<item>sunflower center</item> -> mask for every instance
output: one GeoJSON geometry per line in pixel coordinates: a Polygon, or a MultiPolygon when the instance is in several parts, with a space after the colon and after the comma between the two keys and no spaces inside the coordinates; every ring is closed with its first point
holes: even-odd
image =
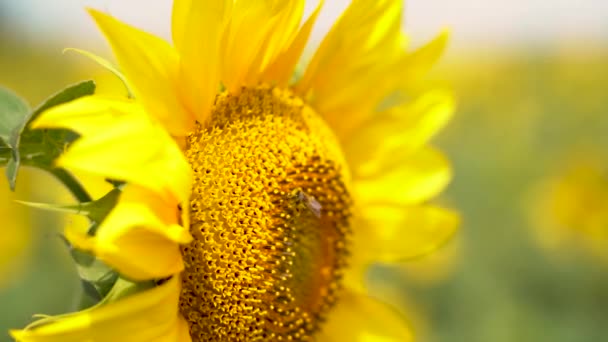
{"type": "Polygon", "coordinates": [[[289,91],[265,86],[255,88],[243,88],[238,95],[225,93],[218,96],[210,122],[189,135],[186,155],[193,168],[195,176],[191,206],[191,232],[195,240],[182,250],[186,264],[180,301],[180,310],[190,325],[193,341],[244,341],[307,340],[313,335],[336,300],[342,274],[347,262],[351,199],[347,190],[348,174],[337,142],[322,119],[289,91]]]}

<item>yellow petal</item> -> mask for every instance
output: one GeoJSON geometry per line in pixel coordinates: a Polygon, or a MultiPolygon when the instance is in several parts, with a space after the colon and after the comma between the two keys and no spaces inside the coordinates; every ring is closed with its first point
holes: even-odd
{"type": "Polygon", "coordinates": [[[135,101],[94,95],[85,97],[51,108],[33,122],[33,128],[66,128],[83,135],[57,161],[57,165],[105,177],[127,181],[147,187],[167,196],[172,196],[183,202],[189,198],[191,183],[191,168],[176,143],[163,128],[151,121],[139,104],[135,101]]]}
{"type": "Polygon", "coordinates": [[[187,112],[179,100],[177,92],[177,79],[179,63],[179,58],[175,51],[168,43],[157,37],[125,24],[110,16],[94,10],[88,10],[110,43],[122,70],[128,79],[138,99],[142,102],[149,113],[163,124],[173,135],[182,136],[192,131],[194,124],[194,116],[187,112]]]}
{"type": "Polygon", "coordinates": [[[175,46],[180,56],[179,84],[182,97],[199,122],[204,122],[210,114],[210,110],[220,85],[220,56],[221,40],[225,25],[227,13],[230,9],[232,1],[223,0],[217,1],[206,1],[176,0],[174,3],[172,25],[172,33],[175,46]]]}
{"type": "Polygon", "coordinates": [[[409,83],[411,83],[424,76],[425,76],[432,67],[442,55],[447,45],[450,33],[446,29],[430,42],[411,53],[403,56],[397,63],[394,68],[399,72],[395,73],[398,77],[398,88],[407,88],[409,83]]]}
{"type": "Polygon", "coordinates": [[[247,85],[259,81],[265,68],[275,60],[280,53],[286,49],[297,34],[299,25],[304,11],[304,1],[300,0],[286,0],[288,1],[277,2],[277,14],[270,29],[254,59],[246,80],[247,85]]]}
{"type": "Polygon", "coordinates": [[[273,32],[266,37],[266,41],[261,51],[260,55],[264,56],[261,64],[263,69],[271,61],[275,59],[277,55],[288,47],[290,42],[294,39],[298,32],[298,30],[304,11],[305,0],[289,0],[282,2],[278,2],[279,6],[284,6],[278,10],[277,19],[272,30],[273,32]]]}
{"type": "Polygon", "coordinates": [[[297,63],[307,42],[313,27],[317,19],[324,2],[325,1],[321,0],[315,10],[300,29],[288,46],[264,71],[263,80],[269,83],[275,83],[282,86],[286,86],[291,78],[297,63]]]}
{"type": "MultiPolygon", "coordinates": [[[[82,233],[78,233],[73,229],[66,229],[65,235],[75,248],[91,252],[100,259],[126,277],[138,281],[163,278],[181,272],[184,268],[179,247],[175,242],[167,239],[158,232],[143,228],[134,227],[127,230],[117,232],[113,232],[111,227],[104,230],[117,234],[122,234],[110,238],[106,237],[91,238],[82,233]]],[[[133,212],[133,214],[140,214],[142,210],[133,212]]],[[[141,224],[151,225],[147,221],[141,224]]],[[[174,229],[172,226],[165,229],[174,229]]]]}
{"type": "MultiPolygon", "coordinates": [[[[65,119],[62,126],[89,133],[71,145],[67,152],[60,156],[56,163],[59,166],[109,178],[126,181],[148,188],[164,196],[175,198],[182,202],[189,198],[191,183],[191,169],[182,152],[175,142],[163,128],[137,115],[122,115],[110,123],[104,108],[100,107],[101,114],[97,115],[84,112],[81,118],[75,119],[65,119]],[[98,126],[94,134],[95,124],[102,122],[108,125],[98,126]]],[[[53,112],[51,116],[39,119],[38,125],[50,125],[49,120],[60,115],[53,112]]],[[[71,109],[64,112],[69,116],[74,117],[78,114],[71,109]]],[[[81,103],[76,103],[75,108],[79,107],[81,103]]]]}
{"type": "Polygon", "coordinates": [[[191,239],[187,229],[178,225],[178,216],[177,203],[171,203],[146,190],[131,185],[127,185],[117,205],[99,227],[94,237],[87,236],[85,232],[78,232],[72,227],[66,231],[66,238],[77,248],[93,252],[96,256],[129,278],[137,280],[158,279],[182,272],[184,266],[178,244],[190,243],[191,239]]]}
{"type": "Polygon", "coordinates": [[[353,236],[353,245],[352,249],[355,263],[383,262],[388,263],[400,262],[427,254],[435,250],[449,240],[457,230],[460,220],[457,213],[447,209],[429,206],[420,206],[407,208],[392,206],[370,206],[361,209],[361,217],[356,224],[356,230],[353,236]]]}
{"type": "Polygon", "coordinates": [[[135,120],[139,120],[143,122],[147,121],[146,115],[140,105],[135,101],[122,98],[118,98],[99,95],[92,95],[83,97],[67,103],[56,106],[42,113],[32,124],[32,128],[65,128],[76,132],[86,137],[97,133],[101,131],[111,130],[118,120],[122,120],[130,116],[135,120]]]}
{"type": "Polygon", "coordinates": [[[366,275],[371,264],[370,260],[369,255],[356,253],[357,254],[352,255],[349,261],[348,269],[344,272],[342,280],[342,285],[349,291],[360,294],[366,294],[368,290],[367,287],[366,275]]]}
{"type": "MultiPolygon", "coordinates": [[[[420,258],[410,260],[399,264],[393,268],[396,272],[402,275],[404,279],[408,279],[408,284],[414,284],[420,286],[430,287],[434,285],[438,285],[447,282],[458,270],[458,266],[463,261],[462,240],[459,233],[454,235],[447,243],[431,253],[420,258]]],[[[394,287],[391,283],[386,287],[394,287]]]]}
{"type": "Polygon", "coordinates": [[[393,155],[392,160],[388,158],[363,165],[357,170],[353,170],[354,175],[354,195],[358,202],[364,206],[370,204],[384,204],[403,205],[416,204],[429,199],[440,193],[447,185],[451,179],[451,171],[449,163],[442,153],[434,149],[427,147],[410,154],[400,155],[393,155]]]}
{"type": "Polygon", "coordinates": [[[385,89],[386,79],[395,72],[390,70],[393,62],[401,53],[403,39],[400,30],[402,11],[402,1],[392,0],[380,1],[353,1],[352,3],[325,38],[310,63],[301,80],[296,86],[298,93],[308,99],[319,112],[323,113],[331,127],[336,131],[339,137],[344,135],[347,129],[345,124],[358,124],[390,90],[385,89]]]}
{"type": "Polygon", "coordinates": [[[287,3],[283,1],[263,0],[254,1],[246,0],[235,0],[231,20],[223,38],[222,81],[229,91],[235,92],[242,86],[247,85],[248,77],[253,70],[260,70],[261,61],[256,58],[278,16],[284,10],[287,3]]]}
{"type": "Polygon", "coordinates": [[[425,144],[446,125],[454,112],[455,102],[451,92],[441,89],[433,89],[423,94],[413,101],[391,108],[382,113],[379,113],[365,122],[360,127],[345,144],[344,150],[349,163],[354,168],[356,174],[357,167],[368,162],[389,158],[394,158],[395,153],[404,154],[419,148],[425,144]]]}
{"type": "Polygon", "coordinates": [[[323,326],[317,340],[320,342],[334,342],[338,341],[361,342],[404,342],[413,341],[412,333],[408,324],[396,311],[385,304],[366,296],[345,292],[339,299],[337,304],[330,312],[326,321],[323,326]]]}
{"type": "Polygon", "coordinates": [[[90,309],[61,317],[51,323],[20,330],[13,330],[9,333],[19,342],[102,342],[113,341],[136,342],[191,342],[185,321],[178,313],[178,303],[180,292],[180,282],[179,277],[175,276],[164,284],[143,292],[138,293],[109,304],[97,306],[90,309]]]}
{"type": "Polygon", "coordinates": [[[380,1],[353,1],[347,9],[325,37],[310,63],[301,81],[298,85],[298,89],[305,93],[311,88],[327,82],[353,82],[342,78],[351,71],[351,65],[360,65],[363,59],[370,63],[369,56],[380,57],[382,51],[394,53],[395,46],[399,46],[402,0],[382,0],[380,1]],[[341,68],[331,68],[337,64],[341,68]],[[350,55],[348,59],[341,58],[350,55]]]}

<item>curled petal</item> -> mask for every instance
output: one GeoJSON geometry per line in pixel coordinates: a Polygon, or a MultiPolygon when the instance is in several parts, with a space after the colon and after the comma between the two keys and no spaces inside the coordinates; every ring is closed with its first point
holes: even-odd
{"type": "Polygon", "coordinates": [[[191,242],[191,237],[187,229],[179,225],[177,203],[168,203],[150,191],[131,185],[127,185],[117,205],[99,227],[95,236],[91,237],[72,228],[66,229],[66,238],[77,248],[90,251],[103,261],[131,279],[142,280],[162,278],[181,272],[184,267],[179,245],[191,242]]]}
{"type": "Polygon", "coordinates": [[[180,148],[169,134],[159,125],[149,119],[143,108],[133,101],[97,96],[88,96],[53,108],[43,113],[33,124],[33,128],[65,128],[73,130],[83,135],[55,162],[60,166],[72,170],[80,171],[109,178],[126,181],[145,187],[168,198],[172,197],[181,203],[189,199],[192,178],[191,169],[180,148]]]}

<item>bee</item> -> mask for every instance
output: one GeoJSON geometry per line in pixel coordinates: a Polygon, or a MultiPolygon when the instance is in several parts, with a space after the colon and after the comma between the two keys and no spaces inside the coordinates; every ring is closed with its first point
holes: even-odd
{"type": "Polygon", "coordinates": [[[320,218],[321,214],[322,206],[314,197],[307,194],[299,188],[297,188],[291,192],[291,197],[296,205],[296,212],[303,214],[308,213],[306,212],[312,213],[315,217],[320,218]]]}

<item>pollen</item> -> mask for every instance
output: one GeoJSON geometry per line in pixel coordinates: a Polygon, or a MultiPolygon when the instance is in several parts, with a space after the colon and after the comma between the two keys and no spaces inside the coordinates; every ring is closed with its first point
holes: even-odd
{"type": "Polygon", "coordinates": [[[211,119],[204,126],[199,124],[194,132],[188,136],[186,154],[195,176],[190,207],[191,232],[195,241],[182,249],[185,262],[180,300],[180,311],[188,322],[193,341],[310,341],[339,297],[342,275],[347,264],[352,203],[348,190],[349,176],[338,142],[323,120],[290,91],[267,86],[241,89],[238,94],[223,93],[217,96],[211,119]]]}

